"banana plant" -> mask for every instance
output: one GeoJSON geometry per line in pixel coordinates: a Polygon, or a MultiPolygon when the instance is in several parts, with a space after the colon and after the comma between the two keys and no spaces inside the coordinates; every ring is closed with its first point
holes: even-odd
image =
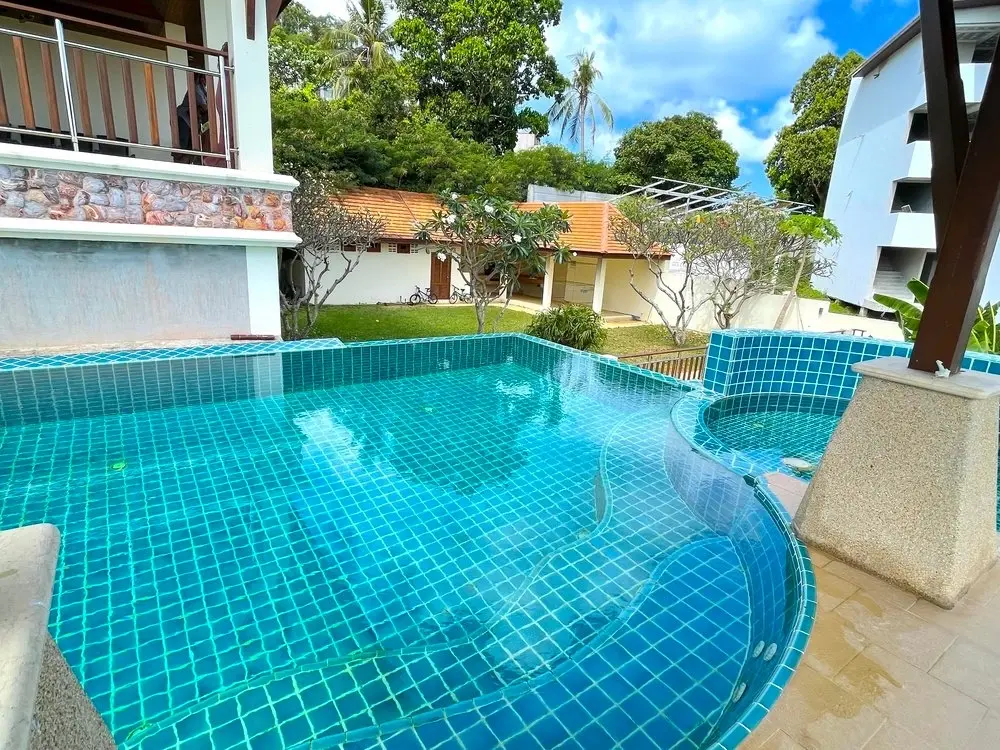
{"type": "MultiPolygon", "coordinates": [[[[929,289],[926,284],[917,279],[911,279],[907,284],[907,288],[916,300],[912,302],[887,295],[875,294],[874,298],[876,302],[896,312],[898,321],[906,341],[914,341],[918,331],[929,289]]],[[[1000,329],[997,324],[998,316],[1000,312],[1000,303],[986,303],[979,307],[967,348],[972,351],[1000,354],[1000,329]]]]}
{"type": "Polygon", "coordinates": [[[911,302],[884,294],[875,294],[874,298],[876,302],[896,312],[898,321],[906,341],[911,342],[915,340],[929,289],[927,285],[915,278],[909,281],[906,286],[915,299],[916,303],[911,302]]]}

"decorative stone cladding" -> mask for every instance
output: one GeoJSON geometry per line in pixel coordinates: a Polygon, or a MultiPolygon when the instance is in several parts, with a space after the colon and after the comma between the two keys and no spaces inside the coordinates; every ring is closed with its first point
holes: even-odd
{"type": "Polygon", "coordinates": [[[174,226],[256,230],[292,231],[291,193],[240,186],[230,186],[60,170],[0,165],[0,217],[174,226]]]}

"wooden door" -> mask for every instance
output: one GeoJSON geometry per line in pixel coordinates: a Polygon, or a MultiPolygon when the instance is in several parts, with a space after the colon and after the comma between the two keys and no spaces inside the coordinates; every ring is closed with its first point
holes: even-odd
{"type": "Polygon", "coordinates": [[[430,288],[431,293],[435,295],[438,299],[447,300],[450,296],[452,292],[451,279],[451,258],[447,256],[444,261],[440,260],[437,254],[431,254],[430,288]]]}

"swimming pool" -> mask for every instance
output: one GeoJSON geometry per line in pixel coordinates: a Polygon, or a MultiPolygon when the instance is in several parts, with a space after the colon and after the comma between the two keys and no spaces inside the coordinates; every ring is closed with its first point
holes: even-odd
{"type": "Polygon", "coordinates": [[[771,706],[803,649],[814,605],[809,568],[778,507],[753,480],[726,471],[692,448],[671,417],[685,386],[660,376],[514,334],[320,348],[315,343],[164,359],[65,359],[0,371],[0,527],[51,521],[64,536],[50,625],[57,643],[123,748],[474,747],[735,747],[771,706]]]}

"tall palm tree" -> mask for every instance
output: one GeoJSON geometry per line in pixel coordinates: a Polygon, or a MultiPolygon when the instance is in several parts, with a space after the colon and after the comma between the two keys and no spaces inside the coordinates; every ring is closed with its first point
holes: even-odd
{"type": "Polygon", "coordinates": [[[594,90],[594,84],[604,76],[594,63],[595,53],[581,52],[573,55],[574,68],[570,84],[548,111],[548,117],[556,123],[561,123],[561,136],[569,130],[571,142],[578,143],[581,152],[585,151],[588,132],[588,122],[591,127],[590,136],[593,146],[597,124],[597,115],[610,128],[614,128],[614,118],[610,107],[594,90]]]}
{"type": "Polygon", "coordinates": [[[328,41],[332,49],[337,74],[334,81],[334,95],[345,96],[350,85],[349,71],[356,66],[376,70],[395,63],[391,53],[394,44],[386,20],[386,9],[383,0],[359,0],[349,3],[347,8],[348,16],[345,22],[328,33],[328,41]]]}

